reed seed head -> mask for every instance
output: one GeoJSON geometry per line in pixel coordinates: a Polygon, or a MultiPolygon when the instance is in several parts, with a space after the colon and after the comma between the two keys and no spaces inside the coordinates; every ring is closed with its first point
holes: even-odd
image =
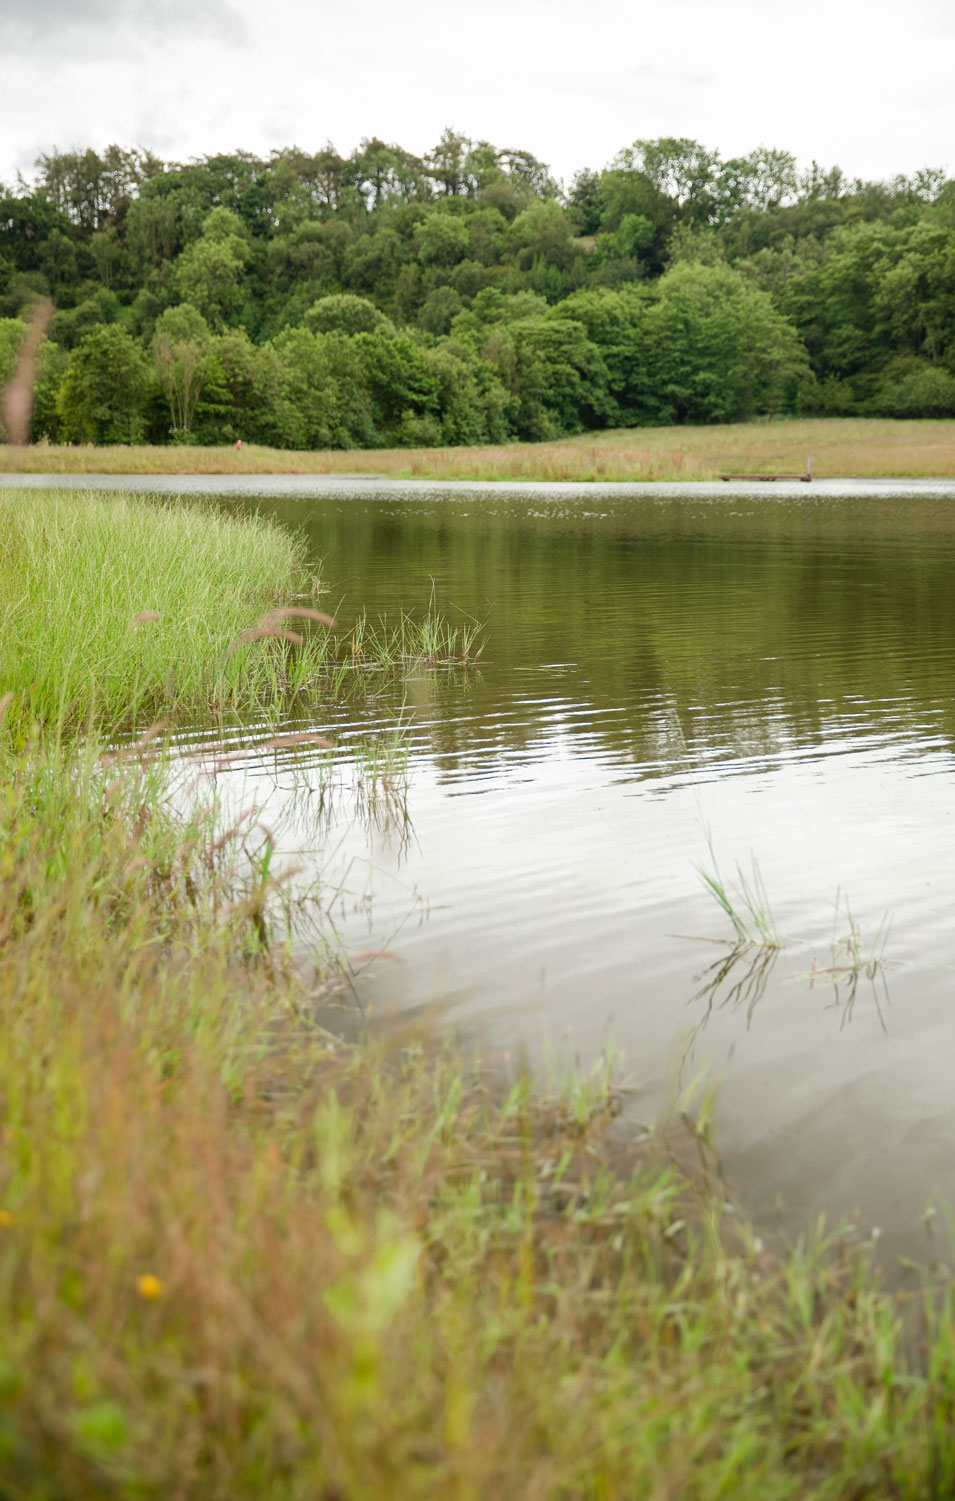
{"type": "Polygon", "coordinates": [[[331,629],[335,628],[337,624],[336,620],[324,612],[308,607],[296,607],[292,606],[279,608],[269,612],[263,619],[262,624],[267,625],[280,623],[285,620],[294,618],[310,620],[324,625],[331,629]]]}
{"type": "Polygon", "coordinates": [[[264,748],[278,750],[303,746],[312,745],[328,749],[334,749],[334,743],[324,736],[307,732],[298,732],[272,738],[264,743],[264,748]]]}
{"type": "Polygon", "coordinates": [[[229,655],[242,646],[258,640],[272,638],[283,639],[293,645],[300,646],[304,638],[298,633],[278,627],[270,626],[259,626],[241,633],[233,642],[229,648],[229,655]]]}

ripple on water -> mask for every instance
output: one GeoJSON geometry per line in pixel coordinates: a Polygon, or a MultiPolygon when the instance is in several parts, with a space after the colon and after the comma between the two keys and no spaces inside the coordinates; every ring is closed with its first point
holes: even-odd
{"type": "Polygon", "coordinates": [[[335,917],[345,946],[394,949],[407,963],[363,967],[362,992],[374,1006],[417,1006],[446,996],[503,1042],[547,1036],[586,1057],[611,1039],[625,1051],[642,1111],[658,1108],[687,1070],[710,1069],[719,1080],[723,1160],[753,1208],[766,1213],[780,1195],[793,1214],[858,1209],[885,1229],[887,1245],[919,1249],[919,1215],[934,1188],[955,1199],[955,1119],[948,1064],[955,1048],[952,803],[955,786],[955,484],[832,482],[769,494],[745,487],[511,486],[489,489],[308,477],[137,482],[136,489],[206,493],[229,505],[247,502],[306,533],[344,628],[358,610],[426,609],[433,583],[439,605],[487,621],[487,652],[468,674],[418,675],[396,691],[296,720],[331,736],[335,753],[262,751],[275,726],[227,729],[216,746],[223,796],[251,777],[289,851],[298,842],[318,850],[323,883],[344,893],[335,917]],[[731,888],[757,863],[784,946],[777,956],[731,952],[729,924],[699,880],[708,838],[731,888]],[[391,827],[360,802],[361,742],[392,731],[399,715],[407,725],[407,822],[391,827]],[[885,913],[892,917],[879,992],[866,976],[849,997],[845,955],[873,956],[885,913]],[[337,795],[320,800],[313,795],[332,763],[337,795]]]}

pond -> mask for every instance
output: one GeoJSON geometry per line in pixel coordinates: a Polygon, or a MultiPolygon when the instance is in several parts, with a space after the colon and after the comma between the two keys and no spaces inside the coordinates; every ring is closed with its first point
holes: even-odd
{"type": "MultiPolygon", "coordinates": [[[[924,1212],[935,1194],[955,1203],[955,838],[955,485],[912,482],[824,482],[810,487],[445,485],[317,477],[127,481],[82,476],[72,484],[213,495],[225,506],[253,506],[305,534],[328,589],[322,601],[346,628],[358,613],[425,612],[431,597],[451,619],[486,621],[486,650],[470,670],[412,675],[403,689],[314,721],[339,743],[347,782],[350,746],[373,730],[407,726],[407,820],[362,816],[348,796],[326,806],[318,859],[341,942],[351,954],[382,953],[356,964],[361,1003],[379,1012],[442,1003],[505,1049],[543,1045],[587,1062],[609,1044],[624,1054],[628,1112],[650,1118],[701,1075],[718,1084],[717,1139],[729,1182],[755,1216],[797,1225],[820,1211],[880,1228],[887,1252],[931,1257],[924,1212]],[[746,916],[738,864],[759,907],[761,883],[780,947],[733,945],[734,928],[700,875],[718,869],[736,907],[746,916]]],[[[259,779],[288,848],[305,841],[301,777],[288,781],[272,754],[259,762],[259,779]]]]}

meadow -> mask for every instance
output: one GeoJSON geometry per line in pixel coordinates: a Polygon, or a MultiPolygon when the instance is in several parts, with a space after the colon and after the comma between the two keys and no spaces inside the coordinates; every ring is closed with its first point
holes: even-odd
{"type": "Polygon", "coordinates": [[[23,1497],[381,1498],[517,1496],[533,1498],[939,1498],[955,1489],[955,1324],[947,1281],[901,1294],[884,1289],[870,1242],[817,1224],[793,1247],[777,1243],[734,1210],[711,1138],[712,1098],[698,1085],[657,1128],[623,1135],[617,1115],[624,1076],[606,1059],[586,1078],[558,1061],[541,1073],[491,1067],[446,1031],[420,1022],[346,1043],[320,1023],[336,975],[324,960],[304,963],[288,942],[295,902],[322,910],[322,892],[292,887],[249,837],[249,818],[230,824],[213,794],[181,795],[195,769],[165,753],[161,734],[115,747],[114,730],[158,709],[210,719],[230,700],[279,713],[286,698],[285,637],[257,638],[276,660],[266,672],[240,653],[222,678],[207,675],[220,644],[316,593],[293,539],[194,505],[6,494],[9,546],[0,567],[4,678],[0,730],[0,1286],[0,1493],[23,1497]],[[98,597],[104,530],[128,572],[107,605],[98,597]],[[17,602],[60,600],[75,637],[17,602]],[[189,632],[139,636],[167,614],[189,617],[189,632]],[[76,665],[116,661],[115,689],[76,665]],[[183,527],[201,564],[180,575],[183,527]],[[224,550],[230,576],[206,588],[224,550]],[[135,712],[125,713],[121,685],[136,688],[135,712]],[[48,629],[42,661],[31,635],[48,629]],[[141,538],[119,555],[116,536],[141,538]]]}
{"type": "Polygon", "coordinates": [[[341,449],[310,452],[271,449],[249,444],[211,448],[189,445],[143,447],[39,444],[29,447],[0,446],[0,472],[70,474],[368,474],[418,479],[550,481],[686,482],[717,479],[722,472],[805,472],[807,457],[812,456],[814,477],[955,478],[955,421],[827,418],[782,420],[719,425],[621,429],[581,435],[546,443],[514,443],[454,448],[341,449]]]}

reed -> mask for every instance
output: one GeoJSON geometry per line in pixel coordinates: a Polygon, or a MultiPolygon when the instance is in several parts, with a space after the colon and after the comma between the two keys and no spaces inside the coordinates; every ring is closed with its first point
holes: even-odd
{"type": "Polygon", "coordinates": [[[432,600],[431,606],[420,619],[403,610],[395,624],[382,615],[373,621],[364,611],[359,615],[345,643],[345,659],[350,666],[365,671],[394,671],[406,673],[444,669],[466,668],[477,661],[484,649],[483,626],[471,621],[453,625],[444,614],[436,609],[432,600]]]}
{"type": "Polygon", "coordinates": [[[84,726],[109,726],[114,733],[161,716],[176,719],[210,713],[261,711],[304,688],[321,670],[330,650],[327,617],[312,626],[310,606],[294,607],[310,624],[306,635],[291,631],[267,612],[313,586],[296,540],[256,517],[237,519],[200,504],[152,502],[141,497],[7,490],[0,493],[0,689],[15,694],[6,726],[23,734],[31,723],[71,730],[84,726]]]}
{"type": "Polygon", "coordinates": [[[709,864],[695,867],[704,886],[730,920],[736,936],[737,944],[756,945],[769,949],[780,948],[780,941],[765,885],[756,857],[752,855],[748,874],[737,861],[734,877],[730,879],[723,877],[716,856],[710,831],[706,829],[706,841],[709,854],[709,864]]]}

